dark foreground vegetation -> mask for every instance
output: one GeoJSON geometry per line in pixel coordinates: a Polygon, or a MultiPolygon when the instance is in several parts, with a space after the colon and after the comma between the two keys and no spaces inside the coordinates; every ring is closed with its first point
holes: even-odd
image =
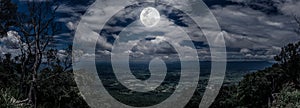
{"type": "MultiPolygon", "coordinates": [[[[1,39],[8,38],[8,32],[13,31],[17,40],[5,40],[0,45],[6,45],[6,48],[14,50],[16,52],[1,52],[0,65],[0,108],[88,108],[77,87],[73,77],[71,62],[71,55],[72,47],[68,46],[63,50],[56,49],[54,36],[60,33],[60,29],[59,24],[55,22],[57,5],[52,2],[28,2],[27,8],[26,12],[21,13],[17,11],[18,7],[9,0],[0,0],[0,35],[1,39]]],[[[237,85],[223,86],[220,93],[211,107],[213,108],[240,107],[258,108],[263,107],[300,107],[300,43],[290,44],[282,48],[282,52],[275,57],[276,63],[271,67],[246,75],[242,81],[237,85]]],[[[199,102],[190,102],[194,104],[199,102]]],[[[194,107],[188,105],[187,107],[194,107]]]]}
{"type": "Polygon", "coordinates": [[[281,53],[274,58],[277,62],[271,67],[246,75],[242,81],[238,85],[228,86],[223,86],[216,100],[211,107],[213,108],[226,107],[246,107],[253,108],[264,107],[262,108],[272,107],[276,108],[278,107],[283,108],[281,107],[288,108],[299,108],[300,106],[300,46],[300,42],[293,44],[288,44],[287,46],[283,47],[281,53]]]}
{"type": "Polygon", "coordinates": [[[53,38],[62,32],[60,24],[56,22],[56,11],[58,7],[58,4],[51,1],[44,1],[40,2],[29,0],[23,8],[18,11],[18,7],[9,0],[0,0],[0,29],[1,43],[0,74],[0,108],[64,108],[83,108],[88,107],[87,105],[80,95],[73,77],[71,65],[71,57],[72,47],[66,45],[66,48],[57,49],[55,45],[57,41],[53,38]]]}

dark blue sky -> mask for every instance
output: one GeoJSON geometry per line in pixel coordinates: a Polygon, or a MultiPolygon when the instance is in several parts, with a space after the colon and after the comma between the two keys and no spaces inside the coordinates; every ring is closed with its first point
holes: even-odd
{"type": "MultiPolygon", "coordinates": [[[[228,57],[229,60],[272,60],[273,56],[279,52],[281,47],[289,43],[298,41],[300,38],[297,33],[294,32],[297,27],[293,15],[299,15],[298,11],[300,2],[295,0],[283,2],[279,2],[276,0],[262,0],[258,1],[246,0],[204,0],[204,1],[216,18],[219,23],[226,42],[228,57]]],[[[55,37],[57,41],[56,43],[59,48],[63,48],[68,44],[72,44],[74,32],[80,20],[80,18],[94,1],[95,0],[60,0],[60,7],[58,10],[58,16],[57,21],[62,24],[64,33],[55,37]]],[[[205,39],[199,39],[193,41],[197,48],[201,49],[199,55],[202,55],[205,61],[208,57],[203,56],[209,56],[209,48],[205,39]]],[[[18,1],[20,0],[14,0],[14,2],[19,4],[19,10],[23,10],[22,1],[23,3],[27,0],[18,1]]],[[[174,23],[179,23],[175,19],[174,23]]],[[[185,43],[184,39],[181,43],[185,43]]],[[[90,56],[94,54],[86,54],[90,56]]],[[[104,50],[103,52],[110,53],[104,50]]]]}

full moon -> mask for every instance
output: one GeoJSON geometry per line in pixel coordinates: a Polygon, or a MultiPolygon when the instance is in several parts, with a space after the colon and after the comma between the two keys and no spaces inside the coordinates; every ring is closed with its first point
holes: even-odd
{"type": "Polygon", "coordinates": [[[157,9],[156,9],[152,7],[146,7],[148,8],[144,8],[141,13],[140,15],[140,19],[143,25],[145,25],[147,27],[153,27],[159,23],[160,19],[160,14],[157,9]]]}

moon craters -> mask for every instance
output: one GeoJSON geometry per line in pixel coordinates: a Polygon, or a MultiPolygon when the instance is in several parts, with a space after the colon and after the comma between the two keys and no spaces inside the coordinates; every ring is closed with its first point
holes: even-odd
{"type": "Polygon", "coordinates": [[[148,8],[144,8],[141,13],[140,15],[140,19],[143,25],[145,25],[147,27],[153,27],[159,23],[160,19],[160,14],[157,9],[156,9],[152,7],[146,7],[148,8]]]}

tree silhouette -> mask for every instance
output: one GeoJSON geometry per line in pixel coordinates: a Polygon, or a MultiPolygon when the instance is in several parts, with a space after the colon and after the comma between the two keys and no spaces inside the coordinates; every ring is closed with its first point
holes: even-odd
{"type": "Polygon", "coordinates": [[[2,37],[8,32],[8,28],[13,25],[15,25],[16,22],[14,21],[16,20],[17,6],[10,1],[12,0],[0,0],[0,36],[2,37]]]}
{"type": "MultiPolygon", "coordinates": [[[[278,55],[273,58],[278,63],[273,64],[273,66],[244,76],[243,80],[237,85],[232,86],[228,87],[224,87],[220,90],[221,95],[219,94],[216,100],[211,107],[214,108],[231,106],[232,107],[248,107],[252,108],[259,107],[299,107],[299,102],[300,96],[299,98],[300,80],[300,41],[295,43],[291,43],[283,47],[282,47],[281,51],[278,55]],[[233,93],[227,90],[230,88],[237,93],[233,93]],[[289,105],[295,105],[293,106],[287,106],[289,105]]],[[[300,17],[294,16],[295,20],[298,25],[298,28],[294,30],[300,34],[300,17]]]]}
{"type": "Polygon", "coordinates": [[[26,9],[24,13],[19,13],[17,16],[17,24],[16,29],[19,34],[21,38],[20,46],[21,53],[19,57],[21,64],[21,76],[20,85],[23,91],[21,92],[28,92],[28,98],[29,102],[36,108],[37,106],[37,86],[38,74],[41,69],[42,60],[46,54],[48,49],[50,45],[53,41],[54,36],[59,33],[59,27],[55,19],[55,13],[58,6],[51,1],[45,0],[47,1],[38,1],[35,0],[27,2],[26,9]],[[28,79],[30,79],[29,81],[28,83],[28,79]]]}

